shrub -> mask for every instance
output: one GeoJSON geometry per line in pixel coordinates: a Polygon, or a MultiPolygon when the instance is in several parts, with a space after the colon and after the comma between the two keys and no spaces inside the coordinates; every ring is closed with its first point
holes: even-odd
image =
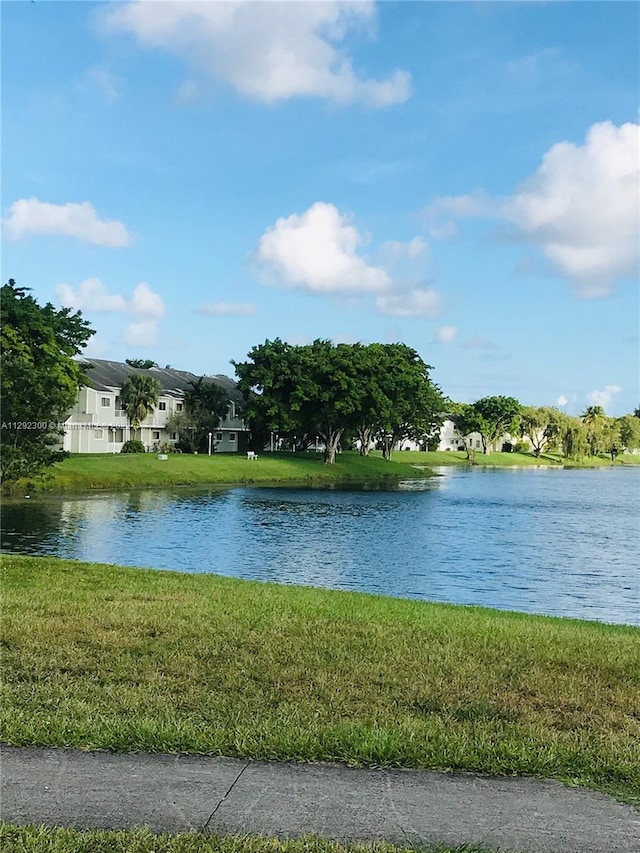
{"type": "Polygon", "coordinates": [[[121,451],[121,453],[145,453],[146,449],[144,445],[140,440],[134,439],[130,439],[123,444],[121,451]]]}
{"type": "Polygon", "coordinates": [[[531,448],[527,441],[518,441],[514,447],[514,452],[519,453],[526,454],[531,452],[531,448]]]}

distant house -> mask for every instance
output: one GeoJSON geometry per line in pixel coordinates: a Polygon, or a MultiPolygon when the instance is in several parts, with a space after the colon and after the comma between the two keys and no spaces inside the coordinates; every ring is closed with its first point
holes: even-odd
{"type": "MultiPolygon", "coordinates": [[[[463,436],[458,432],[454,415],[446,415],[441,426],[437,451],[464,451],[468,448],[482,453],[482,438],[480,433],[474,432],[463,436]]],[[[395,448],[402,450],[420,450],[421,446],[416,441],[404,440],[395,448]]],[[[492,449],[496,451],[501,451],[505,445],[513,440],[510,434],[506,434],[495,442],[492,449]]]]}
{"type": "MultiPolygon", "coordinates": [[[[125,380],[131,374],[151,375],[157,379],[162,389],[153,412],[141,423],[140,438],[148,451],[153,450],[163,444],[176,445],[179,435],[166,429],[166,423],[170,416],[183,410],[184,391],[200,378],[191,372],[153,367],[147,370],[132,367],[125,363],[99,359],[81,361],[88,383],[80,388],[76,402],[64,424],[63,449],[73,453],[115,453],[120,451],[125,441],[133,436],[129,421],[121,405],[120,391],[125,380]]],[[[225,389],[230,399],[229,409],[212,438],[212,450],[219,452],[246,451],[248,430],[240,415],[243,398],[232,379],[222,374],[205,377],[225,389]]]]}

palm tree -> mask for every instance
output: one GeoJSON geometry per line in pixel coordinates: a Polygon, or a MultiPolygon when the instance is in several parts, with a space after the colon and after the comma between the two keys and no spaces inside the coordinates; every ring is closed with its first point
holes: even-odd
{"type": "Polygon", "coordinates": [[[140,438],[140,429],[141,423],[149,414],[153,412],[161,391],[161,385],[154,376],[139,374],[130,374],[123,384],[120,395],[122,407],[126,413],[133,429],[138,434],[136,438],[140,438]]]}
{"type": "Polygon", "coordinates": [[[607,419],[606,414],[602,406],[596,405],[587,407],[581,416],[582,421],[587,429],[587,440],[591,456],[596,456],[598,452],[602,437],[603,430],[607,419]]]}

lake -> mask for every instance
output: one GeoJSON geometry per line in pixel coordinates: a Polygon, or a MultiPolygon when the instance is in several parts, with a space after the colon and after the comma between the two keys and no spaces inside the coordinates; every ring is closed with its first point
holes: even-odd
{"type": "Polygon", "coordinates": [[[264,488],[146,491],[75,496],[58,496],[4,503],[2,518],[2,550],[32,554],[46,554],[91,561],[194,572],[210,572],[242,578],[375,593],[640,625],[640,562],[637,549],[640,513],[640,468],[622,467],[590,470],[441,468],[433,478],[403,482],[391,490],[264,488]]]}

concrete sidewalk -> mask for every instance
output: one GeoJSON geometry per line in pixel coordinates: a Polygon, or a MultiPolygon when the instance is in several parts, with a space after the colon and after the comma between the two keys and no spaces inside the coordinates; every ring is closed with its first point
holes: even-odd
{"type": "Polygon", "coordinates": [[[261,834],[286,838],[310,833],[333,840],[384,840],[402,845],[455,844],[470,843],[524,853],[638,853],[640,849],[640,812],[601,794],[582,789],[569,789],[556,782],[525,778],[490,778],[464,773],[446,774],[422,771],[354,769],[337,765],[313,765],[244,761],[235,759],[139,754],[129,755],[71,750],[3,747],[1,755],[1,816],[7,822],[109,829],[121,829],[145,826],[156,832],[203,831],[220,834],[261,834]]]}

